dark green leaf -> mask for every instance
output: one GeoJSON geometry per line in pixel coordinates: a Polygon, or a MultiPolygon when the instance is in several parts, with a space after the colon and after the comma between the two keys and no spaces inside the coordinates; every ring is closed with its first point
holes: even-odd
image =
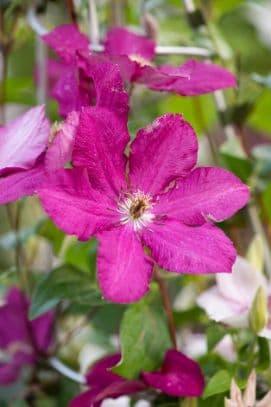
{"type": "Polygon", "coordinates": [[[258,357],[257,369],[259,370],[263,370],[268,369],[268,368],[270,364],[270,353],[269,342],[266,338],[262,337],[259,337],[257,338],[259,350],[258,357]]]}
{"type": "Polygon", "coordinates": [[[217,325],[212,325],[208,327],[207,332],[207,341],[208,351],[211,351],[220,341],[227,333],[227,330],[223,327],[221,325],[215,324],[217,325]]]}
{"type": "Polygon", "coordinates": [[[163,359],[166,350],[171,347],[171,343],[166,322],[161,305],[150,295],[139,302],[131,305],[126,311],[122,320],[120,333],[121,341],[122,357],[121,362],[117,366],[113,368],[114,372],[128,379],[132,379],[137,377],[141,371],[151,371],[159,368],[163,359]]]}
{"type": "Polygon", "coordinates": [[[30,310],[30,319],[33,319],[52,308],[53,307],[62,300],[67,300],[73,303],[86,304],[90,307],[100,305],[105,303],[96,287],[94,287],[87,273],[81,271],[70,265],[65,265],[54,270],[43,278],[36,287],[33,294],[30,310]]]}

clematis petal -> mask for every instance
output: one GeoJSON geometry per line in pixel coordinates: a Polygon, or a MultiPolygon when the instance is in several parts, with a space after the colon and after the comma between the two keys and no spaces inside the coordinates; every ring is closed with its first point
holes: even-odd
{"type": "Polygon", "coordinates": [[[44,106],[39,106],[29,110],[5,126],[0,128],[0,175],[7,172],[7,170],[22,169],[30,169],[35,163],[38,158],[45,150],[48,142],[50,131],[50,125],[48,120],[45,115],[45,110],[44,106]]]}
{"type": "Polygon", "coordinates": [[[26,366],[27,365],[33,365],[35,362],[35,357],[33,354],[20,351],[17,351],[11,358],[7,363],[0,363],[0,386],[5,385],[10,385],[17,381],[19,377],[22,368],[26,366]]]}
{"type": "Polygon", "coordinates": [[[33,345],[36,351],[36,352],[45,353],[47,352],[53,341],[53,327],[55,319],[55,314],[53,311],[49,311],[35,319],[30,322],[32,337],[33,345]]]}
{"type": "Polygon", "coordinates": [[[43,159],[42,161],[35,165],[32,169],[19,171],[5,176],[0,179],[0,204],[5,204],[26,196],[30,196],[37,192],[38,188],[42,185],[45,180],[45,175],[43,159]]]}
{"type": "Polygon", "coordinates": [[[96,106],[106,108],[121,117],[126,124],[129,108],[129,98],[127,93],[124,89],[123,82],[121,77],[120,70],[117,64],[110,63],[110,58],[103,55],[92,55],[86,52],[80,52],[78,58],[78,63],[86,75],[93,80],[96,93],[96,106]]]}
{"type": "Polygon", "coordinates": [[[199,365],[194,361],[182,353],[175,350],[168,350],[160,372],[144,372],[142,375],[144,380],[148,385],[165,393],[171,396],[182,397],[186,396],[189,397],[198,397],[203,393],[204,385],[204,378],[199,365]]]}
{"type": "Polygon", "coordinates": [[[70,170],[61,170],[55,173],[48,181],[38,192],[42,204],[44,209],[53,220],[59,228],[68,234],[74,234],[81,240],[87,240],[90,236],[94,234],[99,230],[110,228],[118,219],[117,208],[114,207],[114,202],[110,201],[105,195],[93,190],[90,186],[86,170],[77,168],[70,170]]]}
{"type": "Polygon", "coordinates": [[[145,384],[138,380],[120,380],[112,383],[107,387],[102,390],[96,395],[95,400],[97,403],[101,402],[105,399],[112,398],[117,398],[123,395],[127,395],[136,393],[145,389],[145,384]]]}
{"type": "Polygon", "coordinates": [[[252,303],[257,291],[260,286],[267,288],[268,284],[266,279],[262,273],[254,269],[247,260],[239,256],[238,256],[234,265],[232,274],[230,276],[226,275],[216,276],[217,284],[220,294],[229,300],[238,302],[245,307],[249,307],[252,303]]]}
{"type": "Polygon", "coordinates": [[[75,134],[79,123],[79,116],[77,112],[73,111],[68,115],[66,119],[61,126],[61,129],[58,131],[50,144],[45,157],[45,164],[46,170],[50,172],[55,170],[62,169],[67,162],[71,161],[72,151],[74,143],[75,134]]]}
{"type": "Polygon", "coordinates": [[[129,140],[128,132],[124,125],[119,119],[119,117],[108,110],[100,108],[89,107],[83,108],[80,114],[78,130],[75,139],[75,143],[72,158],[74,166],[87,168],[91,184],[96,188],[105,193],[111,197],[118,197],[120,190],[126,188],[125,172],[126,160],[124,153],[125,148],[129,140]]]}
{"type": "Polygon", "coordinates": [[[109,231],[100,233],[98,237],[99,242],[98,261],[98,279],[103,294],[105,298],[113,302],[122,303],[130,303],[138,300],[148,291],[152,270],[152,264],[145,254],[142,246],[137,236],[129,226],[122,226],[109,231]]]}
{"type": "Polygon", "coordinates": [[[248,315],[249,309],[236,301],[232,301],[224,297],[221,294],[217,287],[212,287],[199,295],[197,299],[197,304],[206,311],[206,312],[211,319],[218,322],[222,322],[235,327],[246,327],[248,324],[248,315]]]}
{"type": "Polygon", "coordinates": [[[159,197],[159,201],[154,208],[154,212],[158,214],[164,214],[171,218],[177,219],[186,224],[193,225],[200,225],[208,221],[212,221],[217,222],[225,220],[245,205],[249,198],[249,188],[244,184],[234,175],[228,171],[220,168],[212,167],[202,167],[194,170],[184,179],[177,182],[174,188],[159,197]]]}
{"type": "Polygon", "coordinates": [[[173,220],[166,219],[159,222],[153,222],[148,229],[143,229],[142,236],[143,242],[150,248],[153,259],[157,262],[159,266],[170,271],[181,273],[195,274],[231,272],[232,266],[235,260],[236,256],[235,250],[232,243],[220,229],[208,223],[198,227],[190,227],[173,220]]]}
{"type": "Polygon", "coordinates": [[[236,80],[233,74],[224,68],[210,63],[205,63],[194,60],[190,60],[179,67],[176,67],[168,65],[162,65],[156,69],[163,74],[167,74],[169,79],[162,80],[161,76],[156,83],[150,74],[149,78],[145,73],[145,84],[154,90],[174,92],[184,96],[191,96],[203,94],[215,91],[216,90],[236,86],[236,80]],[[174,77],[174,81],[169,82],[170,77],[174,77]],[[180,75],[180,78],[176,79],[176,75],[180,75]]]}
{"type": "Polygon", "coordinates": [[[143,129],[139,130],[136,137],[131,146],[130,161],[130,181],[132,189],[139,190],[148,194],[154,194],[161,193],[169,183],[177,178],[186,176],[196,164],[197,154],[197,139],[193,129],[188,122],[184,121],[180,115],[165,114],[143,129]]]}
{"type": "Polygon", "coordinates": [[[88,48],[89,42],[87,36],[80,32],[75,25],[71,24],[65,24],[57,27],[48,33],[42,36],[41,37],[46,44],[56,52],[59,56],[65,60],[65,62],[70,63],[75,60],[76,51],[79,49],[83,49],[88,48]]]}
{"type": "Polygon", "coordinates": [[[78,111],[84,106],[89,106],[93,91],[90,84],[89,89],[85,89],[82,85],[85,79],[77,72],[77,68],[72,65],[66,67],[61,76],[53,88],[51,93],[52,97],[56,99],[59,105],[59,113],[62,117],[66,117],[70,112],[74,111],[78,111]]]}
{"type": "Polygon", "coordinates": [[[109,54],[118,55],[126,55],[139,56],[148,60],[154,59],[155,51],[155,42],[151,39],[145,36],[137,34],[123,27],[115,27],[108,31],[105,40],[105,52],[109,54]]]}
{"type": "Polygon", "coordinates": [[[86,376],[87,383],[91,386],[95,386],[103,388],[112,382],[116,380],[124,380],[124,379],[112,372],[110,369],[114,366],[119,362],[121,358],[121,354],[117,353],[116,354],[112,354],[104,357],[96,362],[90,369],[86,376]]]}
{"type": "Polygon", "coordinates": [[[12,287],[6,294],[4,304],[0,306],[0,348],[5,349],[9,344],[14,343],[22,344],[30,342],[30,338],[25,316],[27,315],[28,303],[26,299],[17,287],[12,287]]]}
{"type": "Polygon", "coordinates": [[[80,394],[73,399],[71,401],[68,406],[69,407],[98,407],[100,406],[100,402],[98,403],[95,402],[95,399],[97,395],[99,392],[99,388],[94,387],[93,389],[89,390],[86,391],[80,394]]]}

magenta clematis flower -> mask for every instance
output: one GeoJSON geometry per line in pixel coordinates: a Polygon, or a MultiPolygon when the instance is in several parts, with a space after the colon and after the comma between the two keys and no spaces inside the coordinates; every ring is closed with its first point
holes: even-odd
{"type": "Polygon", "coordinates": [[[48,172],[53,171],[57,168],[62,168],[69,159],[71,154],[73,136],[78,122],[78,117],[76,113],[72,112],[56,132],[55,136],[52,142],[50,140],[51,135],[50,130],[50,124],[45,114],[44,106],[39,106],[29,110],[10,123],[0,128],[0,204],[4,204],[29,195],[33,195],[37,190],[46,180],[48,172]]]}
{"type": "MultiPolygon", "coordinates": [[[[29,110],[12,122],[0,129],[0,204],[4,204],[22,197],[35,194],[42,184],[47,182],[48,174],[64,167],[71,159],[75,133],[78,123],[78,114],[74,111],[68,114],[64,122],[50,129],[50,124],[45,114],[44,105],[29,110]]],[[[111,64],[97,63],[94,55],[84,66],[92,79],[96,97],[96,106],[104,107],[113,111],[122,123],[126,123],[129,109],[127,94],[124,90],[118,67],[111,64]]]]}
{"type": "Polygon", "coordinates": [[[116,398],[123,395],[131,395],[149,389],[153,389],[173,397],[198,397],[202,394],[204,386],[204,379],[199,365],[194,361],[186,356],[182,353],[175,350],[168,350],[166,354],[160,370],[152,372],[143,372],[138,380],[127,380],[115,374],[108,370],[119,362],[120,358],[119,354],[110,355],[97,362],[91,369],[86,377],[87,383],[91,389],[81,394],[71,401],[69,407],[99,407],[104,399],[109,398],[116,398]]]}
{"type": "Polygon", "coordinates": [[[29,302],[22,292],[16,286],[9,289],[6,295],[4,304],[0,306],[0,348],[1,352],[0,371],[0,385],[7,385],[13,383],[18,379],[21,369],[27,365],[34,365],[39,356],[44,356],[49,350],[53,343],[52,331],[54,320],[54,314],[51,310],[32,321],[28,321],[28,314],[29,302]]]}
{"type": "MultiPolygon", "coordinates": [[[[72,24],[66,24],[58,27],[49,33],[42,36],[42,38],[56,53],[60,58],[59,62],[62,66],[61,73],[49,93],[59,102],[59,113],[62,117],[66,117],[69,112],[79,110],[83,106],[90,105],[93,98],[93,88],[92,83],[89,78],[85,76],[83,71],[77,69],[77,63],[76,52],[81,49],[86,50],[88,49],[89,41],[87,37],[83,34],[72,24]]],[[[49,70],[48,69],[49,78],[51,78],[50,69],[54,63],[52,59],[49,64],[49,70]]]]}
{"type": "MultiPolygon", "coordinates": [[[[127,55],[136,65],[133,71],[130,69],[130,80],[144,84],[152,90],[174,92],[184,96],[192,96],[212,92],[219,89],[236,86],[236,79],[229,71],[219,66],[209,63],[204,63],[193,60],[189,60],[184,64],[178,67],[167,65],[163,65],[156,67],[152,65],[152,61],[155,55],[155,42],[144,36],[132,32],[126,28],[122,27],[116,27],[107,32],[105,43],[105,53],[112,55],[127,55]]],[[[123,65],[122,59],[118,64],[123,65]]]]}
{"type": "Polygon", "coordinates": [[[197,157],[197,138],[191,126],[179,115],[167,114],[157,119],[145,128],[140,130],[131,145],[129,159],[124,154],[130,139],[124,124],[119,117],[105,109],[90,107],[81,110],[72,157],[73,169],[58,171],[39,192],[40,199],[46,212],[65,233],[77,235],[79,239],[86,240],[95,235],[99,242],[98,265],[98,279],[104,297],[109,300],[121,303],[127,303],[138,300],[148,291],[154,260],[162,268],[179,273],[207,273],[230,272],[236,256],[232,243],[212,222],[225,220],[246,204],[249,196],[249,189],[238,178],[226,170],[213,167],[195,168],[197,157]],[[147,256],[144,250],[145,245],[149,249],[151,258],[147,256]],[[129,173],[125,172],[129,166],[129,173]]]}
{"type": "MultiPolygon", "coordinates": [[[[105,51],[96,59],[96,63],[112,63],[118,65],[124,81],[141,83],[153,90],[174,92],[184,96],[198,95],[230,87],[236,86],[236,79],[230,72],[219,66],[209,63],[204,63],[193,60],[189,60],[184,64],[178,67],[167,65],[155,66],[151,64],[155,56],[155,42],[145,36],[137,34],[124,27],[115,27],[108,32],[105,39],[105,51]]],[[[74,25],[70,24],[58,27],[42,37],[45,42],[56,52],[63,62],[63,73],[52,90],[52,94],[59,103],[61,115],[65,117],[71,110],[78,110],[83,106],[91,105],[96,96],[92,84],[92,73],[83,69],[89,58],[93,61],[93,57],[88,48],[89,42],[86,36],[78,31],[74,25]]]]}

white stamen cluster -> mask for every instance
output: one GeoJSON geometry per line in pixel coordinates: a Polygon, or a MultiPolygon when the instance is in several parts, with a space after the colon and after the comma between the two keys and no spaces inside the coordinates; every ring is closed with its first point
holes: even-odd
{"type": "Polygon", "coordinates": [[[121,224],[125,224],[130,223],[132,224],[134,230],[137,231],[146,226],[154,219],[154,215],[151,211],[153,206],[151,202],[151,196],[147,195],[140,191],[130,194],[119,204],[119,208],[118,210],[121,215],[121,219],[120,220],[121,224]]]}

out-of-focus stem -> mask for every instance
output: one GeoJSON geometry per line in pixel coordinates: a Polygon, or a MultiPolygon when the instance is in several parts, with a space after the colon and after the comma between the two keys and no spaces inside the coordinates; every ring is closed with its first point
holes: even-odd
{"type": "Polygon", "coordinates": [[[112,16],[112,21],[113,25],[118,26],[122,25],[123,21],[123,13],[125,5],[125,1],[123,0],[112,0],[111,4],[112,16]]]}
{"type": "Polygon", "coordinates": [[[158,269],[156,265],[154,265],[154,278],[157,283],[158,284],[162,300],[165,313],[167,317],[170,335],[173,344],[175,349],[177,349],[177,344],[176,333],[173,316],[172,307],[167,288],[166,283],[160,275],[158,269]]]}
{"type": "Polygon", "coordinates": [[[219,161],[219,157],[218,155],[216,143],[214,139],[208,130],[205,122],[204,117],[201,101],[198,96],[197,98],[193,98],[194,107],[196,112],[197,118],[203,131],[207,138],[211,153],[213,161],[215,165],[218,165],[219,161]]]}
{"type": "Polygon", "coordinates": [[[36,58],[38,73],[38,83],[36,93],[37,103],[40,104],[46,104],[47,98],[47,79],[48,81],[47,74],[47,48],[45,44],[40,38],[37,34],[36,39],[36,58]]]}
{"type": "Polygon", "coordinates": [[[77,16],[74,4],[74,1],[72,0],[66,0],[66,3],[68,11],[70,17],[72,22],[76,25],[77,25],[77,16]]]}
{"type": "Polygon", "coordinates": [[[51,367],[52,367],[58,372],[62,375],[68,378],[77,383],[81,384],[85,384],[86,382],[84,376],[77,372],[73,370],[61,362],[58,358],[54,357],[50,357],[48,361],[51,367]]]}
{"type": "Polygon", "coordinates": [[[89,30],[90,40],[92,45],[94,46],[98,45],[100,41],[99,24],[97,11],[96,2],[95,0],[89,0],[89,23],[90,25],[89,30]]]}

